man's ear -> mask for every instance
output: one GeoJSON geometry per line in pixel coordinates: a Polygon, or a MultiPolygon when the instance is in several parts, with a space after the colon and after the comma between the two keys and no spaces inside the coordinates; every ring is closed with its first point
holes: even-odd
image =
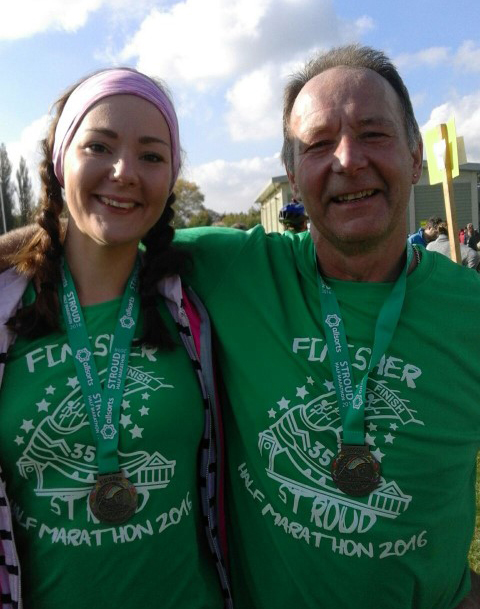
{"type": "Polygon", "coordinates": [[[412,184],[417,184],[422,174],[423,166],[423,142],[421,138],[416,148],[412,153],[413,164],[412,167],[412,184]]]}

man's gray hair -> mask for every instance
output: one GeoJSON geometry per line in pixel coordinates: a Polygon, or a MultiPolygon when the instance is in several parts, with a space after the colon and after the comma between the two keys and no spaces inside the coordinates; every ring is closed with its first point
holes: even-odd
{"type": "Polygon", "coordinates": [[[421,134],[413,110],[408,91],[396,68],[384,53],[369,47],[355,44],[334,48],[327,52],[319,54],[306,63],[302,69],[292,75],[285,88],[284,94],[283,127],[284,140],[281,155],[282,160],[288,172],[293,173],[294,167],[294,156],[293,139],[290,132],[290,119],[293,106],[298,95],[307,82],[321,73],[332,68],[346,66],[346,67],[371,69],[387,80],[397,93],[403,112],[408,144],[412,153],[421,140],[421,134]]]}

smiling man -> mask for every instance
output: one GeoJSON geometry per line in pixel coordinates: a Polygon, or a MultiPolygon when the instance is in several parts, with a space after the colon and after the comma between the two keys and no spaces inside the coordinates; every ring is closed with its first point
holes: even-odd
{"type": "Polygon", "coordinates": [[[394,89],[382,76],[370,69],[353,68],[341,66],[329,69],[308,80],[298,94],[293,104],[286,136],[293,141],[293,155],[286,156],[287,169],[294,195],[301,198],[311,219],[312,227],[311,231],[323,272],[329,276],[350,280],[387,280],[396,278],[405,248],[406,206],[412,184],[417,182],[421,173],[422,147],[417,126],[413,141],[409,144],[400,102],[394,89]]]}
{"type": "Polygon", "coordinates": [[[480,282],[476,274],[407,242],[406,216],[411,187],[421,178],[422,142],[407,90],[393,65],[383,53],[365,47],[347,46],[316,57],[289,80],[284,96],[284,143],[282,155],[295,198],[303,203],[310,219],[310,234],[266,235],[260,227],[239,235],[226,230],[181,231],[177,239],[193,253],[195,268],[191,280],[209,308],[218,338],[219,358],[231,407],[224,412],[229,472],[227,480],[233,592],[237,608],[312,608],[452,609],[467,606],[471,580],[467,559],[475,521],[475,461],[480,438],[480,411],[468,396],[480,392],[480,379],[477,368],[480,326],[459,346],[465,314],[475,319],[480,306],[480,282]]]}

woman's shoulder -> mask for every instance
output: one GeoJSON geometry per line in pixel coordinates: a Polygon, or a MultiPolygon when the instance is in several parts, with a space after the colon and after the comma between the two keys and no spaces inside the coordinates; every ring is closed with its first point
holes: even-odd
{"type": "Polygon", "coordinates": [[[0,273],[0,323],[3,324],[10,318],[16,309],[27,287],[29,281],[27,277],[19,274],[12,268],[0,273]]]}

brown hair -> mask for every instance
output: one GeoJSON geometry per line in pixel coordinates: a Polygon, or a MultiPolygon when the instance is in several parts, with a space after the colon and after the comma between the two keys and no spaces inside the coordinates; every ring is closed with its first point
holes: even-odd
{"type": "Polygon", "coordinates": [[[354,45],[347,45],[340,47],[334,48],[327,52],[319,54],[306,63],[303,68],[291,76],[284,90],[283,125],[284,138],[281,155],[282,161],[288,171],[293,174],[294,166],[293,139],[290,132],[290,116],[295,101],[301,90],[309,80],[329,69],[341,66],[365,69],[371,69],[387,80],[396,92],[403,112],[408,144],[412,152],[421,140],[421,135],[414,114],[408,91],[398,72],[387,56],[382,52],[366,46],[354,45]]]}
{"type": "MultiPolygon", "coordinates": [[[[44,336],[60,329],[60,306],[57,291],[57,287],[60,281],[60,264],[63,253],[63,228],[60,218],[64,205],[61,187],[54,173],[52,158],[53,146],[56,126],[67,101],[74,89],[89,76],[88,76],[68,89],[53,105],[53,116],[46,137],[41,144],[43,154],[39,169],[41,182],[40,209],[37,219],[38,230],[32,238],[12,259],[17,271],[33,279],[37,292],[36,299],[32,304],[20,309],[8,322],[8,326],[21,336],[32,338],[44,336]]],[[[172,192],[167,200],[163,214],[142,240],[145,247],[144,262],[139,279],[139,290],[144,321],[143,325],[144,331],[139,342],[166,349],[173,349],[175,344],[158,312],[156,304],[158,281],[166,276],[182,273],[191,262],[187,254],[174,248],[172,244],[175,229],[170,225],[174,216],[173,204],[176,196],[172,192]]],[[[159,88],[165,90],[161,83],[154,81],[159,88]]]]}

